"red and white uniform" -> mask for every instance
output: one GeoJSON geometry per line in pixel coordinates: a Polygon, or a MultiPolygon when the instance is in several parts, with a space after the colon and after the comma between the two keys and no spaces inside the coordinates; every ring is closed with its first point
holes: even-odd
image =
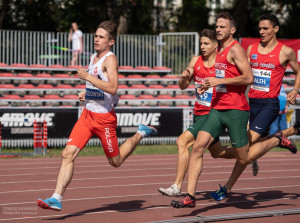
{"type": "Polygon", "coordinates": [[[215,70],[214,66],[213,66],[209,68],[205,67],[204,62],[204,56],[200,56],[196,62],[194,68],[194,79],[196,91],[195,103],[194,110],[194,114],[197,115],[204,115],[208,114],[211,109],[211,104],[212,100],[215,96],[215,92],[212,87],[207,90],[204,94],[200,95],[197,93],[197,89],[204,81],[205,77],[214,77],[215,75],[215,70]]]}
{"type": "MultiPolygon", "coordinates": [[[[111,111],[116,105],[119,99],[117,94],[113,95],[110,94],[102,91],[91,84],[90,82],[86,81],[85,107],[88,110],[97,113],[106,113],[111,111]]],[[[113,54],[112,52],[109,52],[101,58],[97,63],[93,65],[93,61],[95,57],[97,54],[96,53],[92,55],[90,65],[89,63],[88,73],[94,77],[104,81],[108,81],[107,77],[103,74],[102,69],[102,65],[105,59],[109,56],[113,54]]]]}
{"type": "MultiPolygon", "coordinates": [[[[224,85],[224,84],[215,87],[216,92],[216,96],[212,102],[212,108],[219,110],[233,109],[238,110],[246,111],[250,110],[245,94],[246,86],[224,85]]],[[[215,72],[217,78],[232,78],[240,75],[240,71],[238,70],[236,66],[228,62],[227,57],[229,51],[232,46],[236,44],[239,44],[238,41],[234,41],[233,43],[226,48],[220,53],[217,53],[215,65],[215,72]]]]}
{"type": "MultiPolygon", "coordinates": [[[[100,140],[103,147],[105,153],[107,157],[114,157],[119,154],[119,150],[117,137],[116,133],[117,119],[116,115],[113,109],[116,105],[118,101],[118,95],[112,95],[101,90],[92,85],[90,82],[86,81],[85,107],[79,119],[76,123],[69,137],[67,145],[73,145],[81,149],[82,149],[93,135],[97,135],[100,140]]],[[[88,73],[94,77],[102,80],[103,81],[108,81],[107,77],[103,74],[102,69],[102,65],[105,59],[114,53],[109,52],[101,58],[97,63],[93,65],[93,61],[96,55],[95,53],[91,58],[91,61],[89,67],[88,73]]]]}
{"type": "Polygon", "coordinates": [[[282,82],[285,71],[286,68],[281,65],[279,58],[280,52],[283,44],[278,42],[276,46],[270,53],[266,54],[260,54],[258,51],[258,47],[259,43],[253,44],[250,53],[250,63],[254,77],[254,83],[252,84],[248,94],[249,98],[277,98],[279,95],[282,82]]]}

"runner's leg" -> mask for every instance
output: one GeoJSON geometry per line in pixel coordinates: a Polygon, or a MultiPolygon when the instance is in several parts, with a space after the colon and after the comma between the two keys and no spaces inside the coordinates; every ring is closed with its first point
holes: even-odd
{"type": "Polygon", "coordinates": [[[63,151],[62,152],[62,161],[60,169],[58,174],[55,192],[53,193],[61,194],[59,195],[63,196],[67,187],[71,181],[73,175],[74,169],[74,161],[78,154],[79,154],[80,150],[78,147],[71,145],[67,145],[63,151]]]}

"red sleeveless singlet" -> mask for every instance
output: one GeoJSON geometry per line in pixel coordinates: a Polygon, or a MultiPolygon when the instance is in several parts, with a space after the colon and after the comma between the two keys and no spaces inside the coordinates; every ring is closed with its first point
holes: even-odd
{"type": "Polygon", "coordinates": [[[279,95],[282,82],[285,71],[285,68],[280,63],[279,57],[281,49],[283,44],[278,42],[276,46],[270,53],[266,54],[260,54],[258,51],[258,47],[259,43],[253,44],[250,53],[250,62],[252,70],[254,77],[254,82],[251,86],[248,94],[249,98],[277,98],[279,95]]]}
{"type": "MultiPolygon", "coordinates": [[[[217,110],[221,110],[232,109],[245,111],[250,110],[245,94],[246,86],[226,85],[220,85],[215,87],[216,92],[216,96],[212,102],[212,108],[217,110]]],[[[236,44],[240,44],[235,40],[233,43],[223,50],[223,52],[217,54],[216,59],[215,67],[216,77],[219,78],[232,78],[240,75],[240,71],[238,70],[236,66],[228,62],[227,57],[230,48],[236,44]]]]}

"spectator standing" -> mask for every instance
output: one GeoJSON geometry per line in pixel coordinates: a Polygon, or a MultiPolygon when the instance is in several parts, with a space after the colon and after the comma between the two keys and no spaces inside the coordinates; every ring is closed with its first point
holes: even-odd
{"type": "Polygon", "coordinates": [[[78,64],[78,62],[79,54],[83,52],[83,35],[82,31],[78,29],[78,26],[76,22],[74,22],[73,21],[72,26],[70,29],[70,33],[68,39],[68,41],[72,41],[72,49],[73,55],[70,64],[71,65],[73,66],[78,64]]]}

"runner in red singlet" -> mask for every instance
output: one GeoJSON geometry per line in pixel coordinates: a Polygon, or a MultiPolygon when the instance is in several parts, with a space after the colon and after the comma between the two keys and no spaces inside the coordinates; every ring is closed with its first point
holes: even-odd
{"type": "Polygon", "coordinates": [[[236,156],[238,150],[248,150],[247,129],[248,113],[249,107],[245,95],[245,90],[247,85],[253,83],[253,77],[250,66],[247,60],[246,54],[240,44],[234,40],[233,35],[236,30],[234,21],[229,13],[222,13],[218,15],[216,26],[217,39],[219,40],[221,45],[216,57],[215,66],[216,77],[207,77],[204,84],[209,87],[216,87],[216,96],[212,102],[212,108],[206,120],[198,134],[197,138],[192,148],[191,156],[189,161],[188,172],[188,184],[187,193],[184,198],[178,201],[172,201],[171,205],[176,208],[185,207],[196,207],[195,195],[198,178],[202,170],[202,164],[203,154],[206,150],[227,126],[232,143],[236,156]]]}
{"type": "MultiPolygon", "coordinates": [[[[227,13],[221,13],[218,17],[216,26],[217,36],[221,43],[221,49],[216,58],[216,78],[206,78],[206,86],[216,86],[217,95],[215,99],[212,103],[212,109],[199,134],[195,143],[194,143],[188,169],[188,192],[184,198],[178,201],[172,201],[171,205],[176,208],[181,207],[195,207],[195,194],[197,181],[202,169],[202,163],[198,161],[201,160],[204,152],[216,136],[221,132],[222,128],[227,127],[235,154],[237,160],[233,174],[233,180],[237,173],[235,171],[243,168],[253,160],[253,157],[259,158],[272,148],[278,145],[289,150],[294,153],[297,151],[296,146],[281,134],[275,135],[269,139],[255,144],[251,147],[248,155],[247,125],[248,113],[249,108],[244,94],[245,86],[242,85],[252,84],[253,79],[252,72],[249,72],[250,67],[245,54],[240,45],[235,42],[232,36],[235,30],[234,24],[231,16],[227,13]]],[[[218,192],[209,194],[216,200],[223,200],[228,194],[230,187],[222,187],[218,192]]],[[[298,131],[296,127],[289,131],[294,133],[298,131]]],[[[291,100],[296,97],[294,94],[291,100]]],[[[298,80],[296,86],[298,86],[298,80]]],[[[235,182],[229,182],[234,184],[235,182]]]]}
{"type": "MultiPolygon", "coordinates": [[[[181,186],[187,170],[189,158],[189,149],[194,143],[198,133],[206,119],[211,108],[211,103],[214,98],[216,93],[213,88],[209,88],[203,95],[200,91],[206,77],[215,77],[215,65],[216,50],[218,45],[215,33],[215,31],[207,29],[203,29],[200,34],[200,45],[202,53],[202,56],[197,56],[193,57],[189,64],[188,68],[184,70],[179,81],[179,87],[183,90],[188,87],[193,79],[194,79],[196,89],[196,93],[194,111],[194,124],[181,134],[177,140],[178,151],[177,174],[174,184],[167,188],[159,188],[158,190],[161,194],[169,196],[179,196],[181,193],[181,186]]],[[[219,158],[230,158],[234,155],[232,150],[223,149],[219,141],[216,141],[213,146],[209,147],[210,152],[214,158],[217,154],[219,158]],[[216,146],[219,149],[215,149],[216,146]]]]}
{"type": "Polygon", "coordinates": [[[296,75],[296,79],[294,85],[294,89],[289,93],[287,97],[290,104],[295,104],[296,97],[300,86],[300,69],[297,61],[295,52],[290,48],[277,41],[276,37],[279,27],[278,19],[273,15],[264,15],[260,17],[259,28],[259,32],[261,36],[261,42],[252,45],[248,47],[247,53],[254,77],[254,82],[249,91],[250,116],[248,136],[250,143],[249,153],[240,154],[246,160],[245,164],[237,163],[227,183],[220,190],[215,193],[210,194],[212,198],[219,201],[227,197],[233,186],[245,168],[248,163],[252,162],[253,167],[253,174],[256,175],[258,170],[258,165],[254,161],[263,155],[279,142],[281,147],[289,150],[293,153],[298,152],[293,143],[287,140],[285,136],[289,136],[300,133],[300,125],[297,121],[294,126],[274,135],[278,138],[266,138],[271,123],[275,120],[279,113],[279,105],[278,96],[287,64],[291,66],[296,75]]]}

